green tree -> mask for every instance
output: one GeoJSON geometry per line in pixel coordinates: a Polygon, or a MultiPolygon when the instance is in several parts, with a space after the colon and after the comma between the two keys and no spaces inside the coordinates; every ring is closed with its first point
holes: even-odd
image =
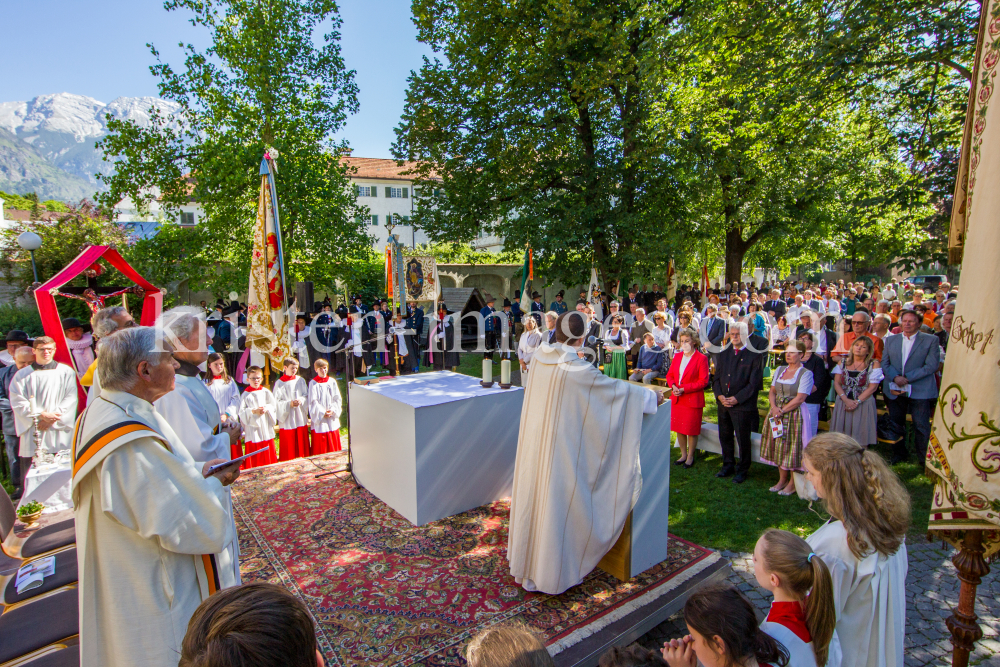
{"type": "Polygon", "coordinates": [[[667,145],[668,136],[651,132],[647,119],[661,84],[649,74],[657,68],[656,40],[669,34],[685,2],[672,6],[620,0],[596,3],[583,0],[510,3],[503,0],[414,0],[413,11],[419,38],[445,57],[425,60],[419,72],[412,75],[394,152],[397,158],[413,160],[422,203],[413,220],[435,240],[470,242],[481,230],[503,235],[507,249],[521,249],[530,242],[542,273],[570,285],[585,280],[594,264],[605,284],[633,276],[638,266],[662,274],[677,238],[674,229],[685,222],[683,169],[676,169],[667,145]]]}
{"type": "MultiPolygon", "coordinates": [[[[70,211],[59,219],[48,222],[31,221],[14,223],[10,227],[0,230],[0,270],[6,279],[14,284],[28,288],[34,281],[29,251],[21,250],[16,238],[25,231],[35,232],[42,240],[41,247],[35,251],[35,259],[40,281],[44,282],[68,265],[85,248],[91,245],[112,245],[121,248],[129,243],[129,235],[122,226],[112,221],[91,203],[84,201],[79,206],[70,206],[70,211]]],[[[82,286],[86,281],[81,277],[68,284],[82,286]]]]}
{"type": "MultiPolygon", "coordinates": [[[[312,279],[322,288],[332,288],[337,277],[346,274],[351,261],[364,259],[371,242],[364,229],[345,165],[338,159],[346,144],[334,144],[333,136],[358,107],[354,73],[345,69],[339,43],[341,20],[334,0],[166,0],[167,11],[190,10],[192,24],[208,29],[213,44],[202,52],[187,44],[183,70],[161,61],[150,69],[159,80],[160,96],[178,103],[182,112],[171,118],[151,109],[151,123],[146,129],[128,121],[109,119],[109,135],[99,143],[106,160],[117,160],[115,174],[103,178],[109,187],[100,200],[109,208],[127,196],[142,210],[158,195],[168,218],[193,199],[204,207],[198,233],[185,248],[187,260],[198,265],[215,264],[216,272],[198,272],[195,288],[244,289],[248,281],[251,240],[260,182],[258,169],[266,149],[278,153],[277,185],[288,281],[312,279]]],[[[166,241],[140,242],[151,252],[176,240],[173,236],[166,241]]]]}

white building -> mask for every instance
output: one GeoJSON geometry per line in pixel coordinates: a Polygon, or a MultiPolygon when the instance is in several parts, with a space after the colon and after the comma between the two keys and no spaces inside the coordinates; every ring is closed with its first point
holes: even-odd
{"type": "MultiPolygon", "coordinates": [[[[390,225],[402,244],[409,246],[428,243],[429,239],[423,231],[414,227],[410,222],[418,205],[418,199],[414,195],[413,178],[407,172],[415,166],[412,162],[399,163],[395,160],[345,156],[340,159],[351,168],[350,179],[359,203],[370,210],[365,221],[368,233],[374,237],[373,247],[380,250],[386,246],[390,225]]],[[[153,235],[164,215],[160,200],[156,199],[150,202],[148,214],[140,215],[131,199],[125,199],[116,206],[119,221],[131,227],[137,235],[144,238],[153,235]]],[[[193,201],[182,207],[176,221],[183,226],[196,226],[200,221],[203,214],[201,205],[193,201]]],[[[495,251],[503,250],[502,238],[491,235],[482,234],[472,242],[477,249],[495,251]]]]}

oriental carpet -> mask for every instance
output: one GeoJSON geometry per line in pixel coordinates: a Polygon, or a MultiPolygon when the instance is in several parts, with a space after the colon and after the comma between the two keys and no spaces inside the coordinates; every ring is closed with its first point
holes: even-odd
{"type": "Polygon", "coordinates": [[[499,501],[417,528],[363,488],[355,488],[346,474],[315,478],[324,469],[335,469],[347,462],[345,451],[243,471],[232,495],[240,541],[242,581],[268,581],[284,585],[305,603],[316,621],[319,645],[329,666],[463,665],[464,646],[477,631],[505,620],[524,623],[544,637],[551,653],[565,649],[633,610],[669,592],[720,558],[718,553],[671,536],[667,560],[625,583],[597,569],[583,583],[558,596],[527,592],[513,582],[506,558],[509,501],[499,501]]]}

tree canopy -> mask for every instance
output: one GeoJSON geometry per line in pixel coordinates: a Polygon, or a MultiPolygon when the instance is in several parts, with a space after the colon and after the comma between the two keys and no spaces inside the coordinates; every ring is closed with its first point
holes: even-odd
{"type": "Polygon", "coordinates": [[[729,282],[753,265],[784,269],[819,260],[851,259],[858,266],[874,267],[893,260],[917,263],[943,259],[940,240],[948,217],[979,8],[977,3],[952,0],[909,0],[891,5],[868,0],[800,0],[792,3],[706,0],[639,2],[415,0],[413,7],[420,38],[440,53],[412,75],[395,147],[396,157],[417,160],[417,174],[429,185],[438,177],[444,188],[429,188],[434,207],[423,207],[414,220],[435,239],[470,240],[483,229],[504,236],[509,248],[531,243],[545,272],[569,283],[581,281],[593,263],[606,281],[661,274],[671,256],[680,267],[723,255],[729,282]]]}
{"type": "MultiPolygon", "coordinates": [[[[332,136],[358,108],[355,74],[345,68],[339,43],[341,21],[334,0],[167,0],[166,11],[189,10],[191,23],[208,29],[213,44],[202,52],[183,44],[186,54],[182,69],[161,61],[150,69],[159,80],[160,96],[180,104],[180,114],[168,117],[153,108],[149,127],[109,117],[109,135],[99,143],[107,160],[116,161],[116,171],[105,179],[109,189],[100,199],[109,208],[127,196],[142,210],[157,196],[168,220],[193,199],[203,205],[204,217],[195,230],[171,228],[139,244],[149,247],[136,249],[150,256],[177,257],[167,252],[183,245],[185,267],[196,267],[194,287],[211,287],[219,291],[246,288],[260,177],[257,172],[265,149],[278,153],[276,178],[288,281],[310,279],[330,290],[336,279],[349,271],[349,263],[367,257],[371,241],[364,228],[345,165],[338,159],[347,145],[335,143],[332,136]]],[[[159,61],[157,48],[148,46],[159,61]]]]}

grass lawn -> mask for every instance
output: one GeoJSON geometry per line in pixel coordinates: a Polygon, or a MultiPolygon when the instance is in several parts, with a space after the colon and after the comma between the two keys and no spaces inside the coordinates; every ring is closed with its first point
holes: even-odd
{"type": "MultiPolygon", "coordinates": [[[[818,528],[827,518],[820,502],[810,504],[794,496],[783,497],[767,491],[778,480],[778,471],[770,466],[753,465],[747,482],[740,485],[733,484],[730,478],[720,479],[713,477],[721,466],[721,456],[699,452],[693,469],[672,466],[669,523],[672,533],[701,545],[735,551],[750,552],[761,532],[770,527],[785,529],[804,536],[818,528]]],[[[903,463],[893,467],[911,494],[913,520],[910,531],[911,537],[922,537],[926,532],[933,485],[931,480],[924,475],[922,463],[903,463]]],[[[462,354],[458,371],[473,376],[481,375],[482,355],[462,354]]],[[[705,421],[715,422],[718,415],[714,395],[706,393],[705,421]]],[[[758,405],[766,408],[770,379],[765,379],[765,390],[759,394],[758,405]]],[[[887,459],[891,454],[888,447],[879,445],[872,449],[887,459]]],[[[675,449],[671,458],[676,458],[680,451],[675,449]]],[[[644,483],[653,483],[657,481],[646,479],[644,483]]]]}

